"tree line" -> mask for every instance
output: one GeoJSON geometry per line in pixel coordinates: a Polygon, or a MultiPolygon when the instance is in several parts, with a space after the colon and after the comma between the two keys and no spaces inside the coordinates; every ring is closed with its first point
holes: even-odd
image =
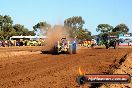
{"type": "MultiPolygon", "coordinates": [[[[8,15],[3,15],[5,16],[0,15],[0,40],[8,39],[12,36],[18,36],[22,35],[23,36],[27,36],[32,35],[32,36],[36,35],[36,32],[39,31],[45,35],[46,35],[47,31],[51,29],[51,25],[45,21],[39,22],[35,25],[33,27],[33,31],[29,31],[29,29],[20,24],[13,24],[13,22],[12,18],[8,15]]],[[[81,16],[75,16],[68,18],[64,20],[64,25],[63,25],[67,31],[70,37],[79,39],[83,40],[81,39],[87,39],[92,38],[91,33],[87,28],[84,28],[85,21],[84,20],[81,16]]],[[[97,33],[98,32],[100,31],[100,35],[108,34],[111,35],[117,35],[121,33],[127,33],[129,32],[129,28],[124,24],[120,24],[115,27],[112,26],[108,24],[99,24],[96,29],[97,33]]]]}
{"type": "MultiPolygon", "coordinates": [[[[86,28],[85,28],[82,26],[86,23],[85,22],[81,16],[75,16],[68,18],[64,20],[64,26],[68,32],[68,35],[69,33],[70,37],[79,39],[83,40],[81,39],[89,39],[93,38],[90,31],[86,28]]],[[[96,29],[97,32],[101,32],[98,34],[103,37],[108,36],[118,36],[118,34],[122,33],[124,34],[129,32],[129,28],[125,25],[127,24],[120,24],[115,27],[112,26],[108,24],[99,24],[96,29]]],[[[48,24],[45,20],[45,22],[40,22],[33,26],[34,31],[41,30],[45,29],[45,31],[49,30],[51,26],[52,25],[48,24]]]]}
{"type": "Polygon", "coordinates": [[[110,36],[115,36],[115,37],[119,35],[120,34],[125,34],[129,32],[129,28],[124,24],[120,24],[114,27],[108,24],[99,24],[96,29],[97,33],[98,32],[100,31],[100,35],[99,33],[98,38],[99,36],[102,41],[107,41],[110,36]]]}
{"type": "MultiPolygon", "coordinates": [[[[63,26],[68,33],[71,38],[84,39],[91,38],[91,32],[89,31],[87,30],[89,29],[83,28],[83,26],[85,23],[85,22],[82,18],[81,16],[74,16],[69,18],[68,18],[64,20],[64,25],[63,26]]],[[[51,27],[50,23],[49,25],[45,20],[44,22],[40,22],[33,26],[34,31],[36,31],[40,30],[41,32],[45,31],[43,34],[45,33],[46,36],[46,32],[48,29],[49,31],[51,27]]],[[[57,25],[53,26],[55,27],[59,26],[57,25]]]]}
{"type": "Polygon", "coordinates": [[[129,32],[129,30],[128,26],[127,26],[124,24],[120,24],[115,27],[112,26],[108,24],[99,24],[96,29],[97,33],[99,31],[102,33],[109,33],[111,35],[117,35],[121,33],[125,34],[129,32]]]}
{"type": "Polygon", "coordinates": [[[5,16],[0,15],[0,40],[7,40],[12,36],[19,36],[23,35],[24,36],[35,35],[34,31],[28,31],[30,30],[25,27],[23,26],[25,25],[17,24],[13,24],[13,22],[12,18],[8,15],[3,15],[5,16]]]}

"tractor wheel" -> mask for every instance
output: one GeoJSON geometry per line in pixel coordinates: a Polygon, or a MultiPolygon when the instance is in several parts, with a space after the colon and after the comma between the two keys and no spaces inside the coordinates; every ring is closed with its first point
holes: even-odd
{"type": "Polygon", "coordinates": [[[118,48],[117,47],[116,41],[114,44],[114,49],[118,48]]]}
{"type": "Polygon", "coordinates": [[[53,48],[53,54],[57,54],[57,56],[60,52],[59,53],[60,49],[58,46],[59,46],[59,42],[56,42],[53,48]]]}
{"type": "Polygon", "coordinates": [[[94,48],[94,44],[93,45],[92,43],[91,48],[94,48]]]}
{"type": "Polygon", "coordinates": [[[115,50],[117,47],[117,45],[112,46],[114,47],[115,50]]]}
{"type": "Polygon", "coordinates": [[[59,55],[59,48],[58,47],[54,47],[53,54],[59,55]]]}
{"type": "Polygon", "coordinates": [[[106,45],[106,49],[110,48],[108,47],[110,46],[106,45]]]}

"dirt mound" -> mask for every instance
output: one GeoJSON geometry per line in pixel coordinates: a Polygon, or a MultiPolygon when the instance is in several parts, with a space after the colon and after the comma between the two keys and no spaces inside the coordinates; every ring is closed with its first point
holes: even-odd
{"type": "MultiPolygon", "coordinates": [[[[114,74],[130,74],[132,77],[132,53],[130,53],[124,62],[125,63],[121,63],[123,64],[116,70],[115,70],[114,74]]],[[[131,88],[132,86],[132,81],[130,83],[126,84],[106,84],[100,87],[101,88],[131,88]]],[[[130,79],[132,80],[132,78],[130,79]]]]}

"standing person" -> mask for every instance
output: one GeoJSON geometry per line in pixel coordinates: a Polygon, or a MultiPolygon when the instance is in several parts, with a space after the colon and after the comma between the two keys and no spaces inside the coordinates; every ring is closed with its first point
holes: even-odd
{"type": "Polygon", "coordinates": [[[23,45],[24,47],[25,45],[25,40],[22,41],[23,45]]]}
{"type": "Polygon", "coordinates": [[[24,45],[27,46],[27,41],[26,39],[24,45]]]}
{"type": "Polygon", "coordinates": [[[16,40],[14,40],[13,43],[14,46],[16,46],[16,40]]]}
{"type": "Polygon", "coordinates": [[[5,47],[5,41],[3,40],[2,42],[2,46],[5,47]]]}
{"type": "Polygon", "coordinates": [[[20,42],[18,41],[16,41],[16,46],[20,46],[20,42]]]}
{"type": "Polygon", "coordinates": [[[11,46],[14,46],[14,41],[12,40],[10,40],[11,44],[11,46]]]}
{"type": "Polygon", "coordinates": [[[8,41],[6,39],[5,41],[5,47],[9,46],[8,45],[8,41]]]}
{"type": "Polygon", "coordinates": [[[0,41],[0,48],[2,45],[2,41],[0,41]]]}
{"type": "Polygon", "coordinates": [[[13,45],[12,41],[10,39],[8,43],[9,47],[12,47],[13,45]]]}
{"type": "Polygon", "coordinates": [[[23,41],[20,41],[20,46],[23,46],[23,41]]]}
{"type": "Polygon", "coordinates": [[[8,39],[7,41],[7,47],[11,46],[10,45],[10,41],[8,39]]]}

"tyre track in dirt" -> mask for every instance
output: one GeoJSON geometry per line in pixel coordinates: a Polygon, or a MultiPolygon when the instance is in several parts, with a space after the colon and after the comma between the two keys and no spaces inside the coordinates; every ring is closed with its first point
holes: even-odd
{"type": "Polygon", "coordinates": [[[77,82],[76,84],[75,79],[78,73],[78,67],[80,66],[88,73],[101,73],[107,71],[108,68],[110,64],[112,64],[116,58],[118,62],[118,59],[125,53],[129,51],[124,49],[123,53],[121,49],[117,50],[110,49],[112,50],[99,49],[95,50],[97,49],[89,50],[91,49],[82,49],[78,54],[72,55],[61,54],[61,55],[42,54],[37,54],[25,56],[17,57],[14,60],[16,61],[11,60],[11,62],[5,62],[6,66],[5,64],[6,67],[0,68],[0,87],[3,88],[10,88],[8,87],[15,88],[49,88],[47,87],[54,88],[65,88],[65,87],[69,88],[73,87],[72,88],[78,87],[77,82]],[[108,54],[106,54],[102,53],[104,52],[108,54]],[[115,54],[116,52],[116,56],[115,54]]]}
{"type": "MultiPolygon", "coordinates": [[[[13,84],[5,82],[7,83],[3,85],[11,84],[7,86],[9,87],[14,85],[15,86],[16,86],[24,82],[28,82],[28,78],[30,82],[32,79],[32,81],[35,80],[36,77],[37,79],[41,77],[46,76],[48,73],[48,75],[54,73],[54,72],[63,70],[67,66],[76,61],[74,58],[74,61],[72,60],[67,61],[64,66],[64,64],[62,64],[62,66],[55,66],[56,64],[52,64],[48,66],[46,66],[46,65],[42,65],[42,70],[44,66],[45,68],[45,66],[48,68],[47,70],[46,68],[45,70],[47,71],[41,70],[41,66],[39,65],[40,68],[38,69],[40,70],[38,75],[36,72],[36,74],[34,73],[30,76],[32,77],[26,77],[23,79],[19,79],[16,81],[12,81],[13,84]],[[49,70],[49,72],[48,69],[51,69],[55,69],[53,70],[49,70]],[[53,67],[54,65],[55,67],[53,67]],[[33,75],[34,74],[36,75],[33,75]]],[[[21,75],[25,75],[25,73],[29,72],[28,71],[31,72],[33,70],[30,71],[29,68],[34,68],[35,64],[33,63],[39,63],[40,64],[45,63],[41,60],[43,59],[40,59],[38,60],[33,61],[35,60],[32,61],[29,61],[25,62],[23,66],[26,67],[26,65],[29,65],[27,67],[30,67],[25,69],[19,70],[21,69],[15,68],[18,70],[13,72],[9,71],[7,71],[12,73],[10,75],[10,73],[5,75],[5,76],[3,75],[1,76],[4,76],[0,78],[4,78],[6,81],[6,77],[7,77],[7,81],[9,78],[10,77],[12,77],[20,75],[20,72],[23,71],[24,74],[22,74],[21,72],[21,75]],[[29,66],[31,65],[29,64],[33,65],[34,66],[29,66]]],[[[63,60],[67,60],[65,59],[72,56],[69,56],[63,59],[63,60]]],[[[45,59],[53,58],[53,56],[50,56],[52,57],[47,58],[45,59]]],[[[15,65],[12,66],[17,67],[15,65]]],[[[14,67],[8,66],[12,68],[14,67]]],[[[80,57],[82,57],[81,55],[80,57]]],[[[64,62],[66,61],[62,61],[64,62]]],[[[50,61],[49,63],[51,63],[50,61]]],[[[56,61],[55,63],[57,63],[56,61]]],[[[19,66],[21,66],[20,64],[19,66]]]]}

